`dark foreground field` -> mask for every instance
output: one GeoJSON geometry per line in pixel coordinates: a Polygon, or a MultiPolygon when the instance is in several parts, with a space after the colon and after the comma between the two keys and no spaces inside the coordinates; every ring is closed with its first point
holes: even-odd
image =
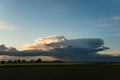
{"type": "Polygon", "coordinates": [[[39,63],[39,65],[37,64],[0,64],[0,80],[120,80],[120,65],[106,64],[68,64],[56,63],[52,63],[46,64],[48,63],[43,64],[39,63]]]}

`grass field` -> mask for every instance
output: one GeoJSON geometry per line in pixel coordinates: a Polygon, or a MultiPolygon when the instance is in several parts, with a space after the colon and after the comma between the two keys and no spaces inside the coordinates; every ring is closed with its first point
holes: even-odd
{"type": "Polygon", "coordinates": [[[80,63],[20,63],[22,64],[18,63],[20,64],[0,64],[0,80],[120,80],[120,65],[116,64],[95,64],[89,63],[91,64],[87,63],[88,64],[80,63]]]}

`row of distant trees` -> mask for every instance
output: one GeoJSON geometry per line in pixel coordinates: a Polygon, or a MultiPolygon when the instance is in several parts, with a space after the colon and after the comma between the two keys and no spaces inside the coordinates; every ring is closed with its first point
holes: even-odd
{"type": "Polygon", "coordinates": [[[3,61],[5,60],[0,61],[1,64],[6,63],[39,63],[43,61],[39,58],[39,59],[36,60],[32,60],[28,61],[24,59],[22,61],[21,59],[15,60],[11,60],[3,61]]]}

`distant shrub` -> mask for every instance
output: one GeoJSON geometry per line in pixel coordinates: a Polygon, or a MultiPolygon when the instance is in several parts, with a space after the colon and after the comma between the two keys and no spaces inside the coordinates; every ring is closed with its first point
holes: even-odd
{"type": "Polygon", "coordinates": [[[1,64],[7,63],[5,61],[1,61],[1,64]]]}

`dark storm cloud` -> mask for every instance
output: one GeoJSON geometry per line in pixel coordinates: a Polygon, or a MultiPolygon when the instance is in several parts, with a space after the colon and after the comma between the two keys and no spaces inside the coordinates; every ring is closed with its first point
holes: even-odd
{"type": "Polygon", "coordinates": [[[0,52],[17,52],[17,49],[12,47],[7,47],[4,45],[0,45],[0,52]]]}

